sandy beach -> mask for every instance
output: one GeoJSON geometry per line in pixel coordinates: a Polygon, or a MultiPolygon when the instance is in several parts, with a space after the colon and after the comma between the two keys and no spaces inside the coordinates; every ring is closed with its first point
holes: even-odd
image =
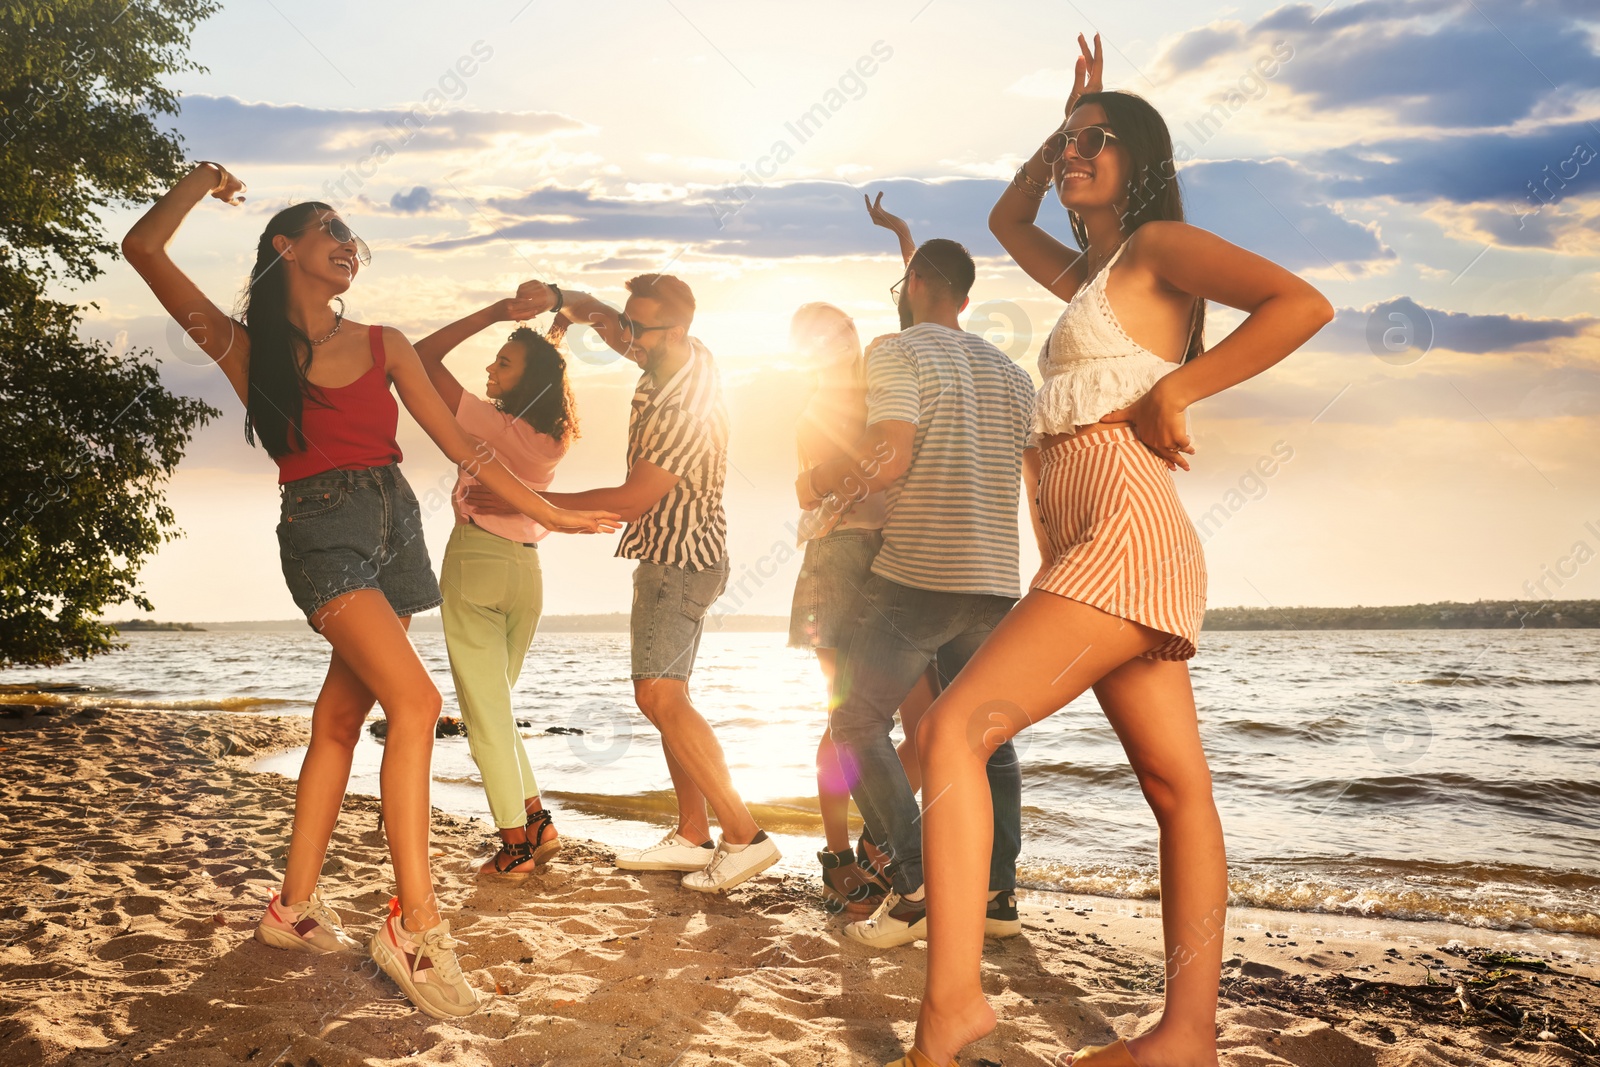
{"type": "MultiPolygon", "coordinates": [[[[300,1067],[408,1063],[467,1065],[578,1064],[884,1064],[910,1039],[922,979],[923,945],[875,956],[845,940],[805,879],[761,879],[718,899],[679,889],[673,876],[618,871],[605,844],[572,840],[546,872],[518,880],[479,881],[473,873],[489,827],[437,811],[433,822],[441,903],[466,947],[462,960],[477,988],[497,994],[477,1017],[445,1024],[414,1011],[365,957],[301,957],[261,946],[249,936],[281,869],[294,793],[289,779],[248,769],[263,754],[305,743],[309,720],[298,717],[11,705],[0,708],[0,903],[0,1064],[241,1063],[300,1067]]],[[[1600,941],[1579,937],[1245,909],[1231,911],[1219,1033],[1224,1064],[1363,1065],[1600,1062],[1600,941]]],[[[1154,1022],[1160,1003],[1160,912],[1155,902],[1028,893],[1023,900],[1024,937],[987,943],[984,983],[1002,1022],[963,1058],[963,1064],[1050,1064],[1079,1045],[1135,1034],[1154,1022]]],[[[391,880],[373,798],[351,795],[330,851],[322,891],[362,939],[385,911],[391,880]]]]}

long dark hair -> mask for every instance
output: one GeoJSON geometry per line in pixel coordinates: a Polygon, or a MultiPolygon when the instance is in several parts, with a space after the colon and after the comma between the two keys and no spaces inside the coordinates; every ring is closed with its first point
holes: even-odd
{"type": "Polygon", "coordinates": [[[513,331],[508,338],[509,342],[518,344],[524,352],[524,367],[517,385],[496,400],[497,407],[503,412],[521,418],[537,431],[564,443],[579,436],[577,411],[564,357],[552,340],[524,325],[513,331]]]}
{"type": "MultiPolygon", "coordinates": [[[[1123,217],[1123,229],[1129,237],[1144,223],[1157,220],[1185,221],[1170,134],[1166,123],[1154,106],[1137,94],[1120,90],[1084,94],[1077,102],[1077,108],[1095,103],[1104,109],[1108,124],[1129,156],[1133,179],[1130,184],[1128,208],[1123,217]]],[[[1184,362],[1203,352],[1205,300],[1197,297],[1184,362]]],[[[1081,217],[1069,211],[1072,232],[1080,249],[1088,249],[1088,236],[1081,217]]]]}
{"type": "Polygon", "coordinates": [[[274,459],[307,448],[301,425],[306,393],[319,395],[306,378],[312,351],[308,336],[288,318],[288,270],[272,239],[279,235],[294,239],[335,209],[322,202],[302,202],[275,213],[260,236],[249,282],[240,300],[239,311],[249,339],[248,386],[246,405],[246,439],[253,444],[258,441],[274,459]]]}

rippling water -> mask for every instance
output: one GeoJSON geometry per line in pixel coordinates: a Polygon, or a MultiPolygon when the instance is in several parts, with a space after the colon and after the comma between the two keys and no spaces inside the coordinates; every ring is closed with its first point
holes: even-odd
{"type": "MultiPolygon", "coordinates": [[[[1237,904],[1600,934],[1600,630],[1206,633],[1191,668],[1230,853],[1234,900],[1237,904]]],[[[631,707],[626,635],[548,634],[536,639],[515,698],[544,795],[569,829],[615,843],[642,843],[658,836],[674,809],[657,735],[631,707]]],[[[1155,826],[1113,734],[1089,696],[1019,738],[1025,769],[1024,885],[1116,896],[1155,896],[1155,826]]],[[[781,833],[789,869],[810,870],[810,852],[821,845],[811,763],[822,718],[821,677],[811,657],[784,647],[783,634],[706,634],[693,691],[726,750],[737,784],[765,826],[781,833]]],[[[91,686],[92,692],[58,699],[110,705],[305,713],[326,668],[326,645],[310,632],[133,633],[124,652],[53,670],[0,671],[0,683],[57,682],[91,686]]],[[[465,739],[436,742],[434,804],[464,814],[488,814],[465,739]]],[[[453,710],[453,693],[441,634],[417,634],[414,640],[453,710]]],[[[351,788],[376,794],[381,745],[365,738],[351,788]]],[[[294,775],[298,752],[266,760],[264,767],[294,775]]]]}

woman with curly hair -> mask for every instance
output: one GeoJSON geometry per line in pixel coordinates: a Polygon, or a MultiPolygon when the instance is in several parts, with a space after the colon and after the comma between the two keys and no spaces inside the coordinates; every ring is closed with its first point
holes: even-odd
{"type": "MultiPolygon", "coordinates": [[[[514,720],[511,695],[542,614],[543,590],[538,544],[549,531],[511,506],[467,472],[460,473],[452,497],[456,520],[440,569],[444,634],[461,715],[501,842],[499,850],[479,868],[484,874],[523,874],[554,856],[561,846],[549,811],[544,808],[532,767],[514,720]]],[[[529,319],[540,310],[535,299],[515,297],[501,300],[445,327],[418,342],[415,348],[434,386],[466,432],[489,449],[522,483],[539,492],[550,486],[556,467],[578,435],[576,412],[565,359],[549,338],[523,325],[513,331],[486,368],[485,400],[466,390],[442,361],[461,342],[495,323],[529,319]]]]}

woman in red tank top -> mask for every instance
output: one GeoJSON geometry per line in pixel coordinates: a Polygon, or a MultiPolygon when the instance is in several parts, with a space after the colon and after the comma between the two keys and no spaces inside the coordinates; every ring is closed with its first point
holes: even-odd
{"type": "Polygon", "coordinates": [[[446,455],[518,510],[552,531],[615,531],[617,515],[557,509],[517,480],[489,451],[481,454],[435,391],[413,348],[397,330],[344,322],[341,296],[371,255],[332,207],[318,202],[296,204],[274,215],[260,238],[242,314],[237,320],[220,311],[172,261],[165,250],[183,219],[207,194],[233,206],[243,201],[244,185],[219,165],[203,162],[157,202],[131,229],[121,245],[125,256],[199,348],[220,366],[246,408],[246,438],[259,441],[278,464],[283,507],[278,532],[285,579],[308,621],[332,645],[328,672],[312,713],[312,738],[299,778],[285,880],[256,931],[257,939],[279,947],[325,952],[357,947],[316,887],[350,773],[353,749],[374,703],[382,705],[388,728],[382,771],[382,805],[397,885],[389,916],[368,944],[373,957],[420,1009],[436,1017],[457,1017],[478,1010],[478,997],[463,978],[433,893],[428,846],[431,748],[442,699],[406,634],[410,615],[440,602],[423,538],[418,502],[398,470],[396,389],[410,414],[446,455]]]}

